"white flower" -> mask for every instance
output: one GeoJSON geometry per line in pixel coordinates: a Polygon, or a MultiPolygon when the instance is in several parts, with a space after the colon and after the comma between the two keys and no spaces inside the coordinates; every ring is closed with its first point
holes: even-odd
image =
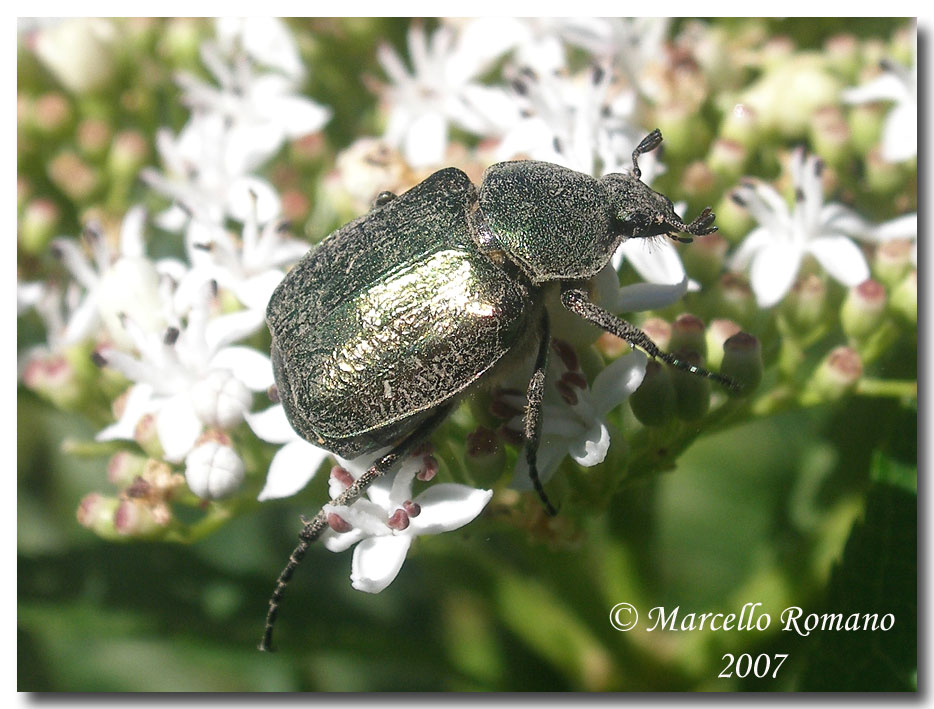
{"type": "Polygon", "coordinates": [[[196,112],[176,137],[167,129],[160,129],[156,136],[156,146],[166,170],[164,175],[153,168],[143,168],[141,178],[151,187],[177,203],[156,218],[157,223],[164,228],[173,231],[181,230],[193,215],[204,222],[219,224],[228,216],[240,222],[244,222],[255,208],[260,223],[265,223],[275,218],[281,211],[280,200],[274,189],[266,180],[243,173],[242,155],[227,150],[229,128],[221,114],[196,112]]]}
{"type": "Polygon", "coordinates": [[[199,498],[210,500],[219,499],[230,496],[240,488],[245,477],[244,462],[231,447],[214,441],[207,441],[194,448],[185,458],[185,475],[188,486],[199,498]]]}
{"type": "Polygon", "coordinates": [[[760,307],[771,307],[780,301],[791,288],[805,254],[811,254],[831,276],[849,288],[869,278],[869,268],[862,253],[849,237],[865,235],[869,227],[855,212],[838,203],[824,204],[821,180],[822,162],[815,156],[806,157],[803,149],[797,149],[792,157],[791,168],[796,197],[794,207],[790,208],[778,192],[769,185],[759,181],[749,181],[738,188],[733,197],[747,208],[760,225],[749,234],[731,258],[730,265],[735,270],[750,269],[750,281],[760,307]]]}
{"type": "Polygon", "coordinates": [[[85,292],[81,302],[70,309],[69,319],[58,337],[66,345],[96,336],[99,327],[102,323],[111,338],[120,346],[131,346],[131,340],[125,331],[118,310],[146,328],[157,329],[165,325],[165,318],[159,296],[159,277],[155,267],[145,256],[143,239],[144,209],[134,206],[125,216],[121,226],[118,251],[114,251],[98,228],[92,225],[85,230],[84,236],[92,255],[93,263],[88,260],[83,252],[73,240],[59,238],[52,241],[52,249],[85,292]]]}
{"type": "MultiPolygon", "coordinates": [[[[533,159],[559,164],[596,177],[613,172],[620,172],[631,165],[631,152],[645,134],[629,121],[635,106],[635,94],[627,90],[611,96],[612,75],[607,66],[598,66],[589,71],[570,78],[554,73],[540,74],[526,70],[512,73],[511,80],[515,101],[523,116],[506,132],[497,148],[497,159],[504,160],[523,155],[533,159]]],[[[648,181],[654,172],[655,158],[649,153],[641,166],[648,181]]]]}
{"type": "Polygon", "coordinates": [[[917,56],[910,70],[895,62],[883,62],[884,72],[877,78],[862,86],[845,90],[842,94],[842,98],[845,102],[858,104],[876,101],[893,101],[895,104],[888,115],[883,129],[882,144],[882,157],[889,162],[901,162],[917,156],[917,121],[918,115],[917,92],[917,56]]]}
{"type": "Polygon", "coordinates": [[[186,231],[186,245],[192,268],[181,276],[176,295],[176,307],[183,308],[204,282],[213,281],[232,292],[246,309],[254,315],[255,327],[259,328],[264,322],[265,310],[273,291],[284,276],[284,268],[297,262],[310,248],[309,243],[289,237],[287,233],[289,223],[281,218],[267,222],[260,230],[255,209],[247,216],[239,241],[223,226],[192,219],[186,231]]]}
{"type": "Polygon", "coordinates": [[[492,491],[476,489],[460,484],[448,483],[434,484],[413,499],[412,485],[419,466],[416,461],[408,461],[393,475],[376,480],[368,489],[366,495],[349,506],[324,506],[330,520],[347,525],[350,530],[342,533],[329,529],[322,538],[326,547],[332,551],[343,551],[355,544],[352,564],[351,581],[354,589],[378,594],[394,580],[402,566],[413,539],[418,536],[456,530],[477,517],[492,497],[492,491]]]}
{"type": "Polygon", "coordinates": [[[304,488],[331,453],[304,440],[293,430],[287,419],[282,404],[277,404],[261,412],[245,414],[246,421],[255,434],[262,440],[282,446],[276,453],[270,465],[265,484],[257,499],[261,501],[292,496],[304,488]]]}
{"type": "Polygon", "coordinates": [[[146,414],[154,414],[157,433],[167,461],[180,462],[194,446],[205,425],[228,429],[242,420],[251,403],[250,391],[263,391],[273,383],[272,367],[267,356],[251,348],[228,345],[247,334],[253,326],[252,316],[235,313],[208,319],[210,296],[204,291],[201,300],[192,307],[185,329],[173,326],[161,333],[144,331],[133,321],[125,319],[126,330],[131,336],[140,355],[139,359],[113,348],[101,348],[98,352],[102,363],[114,368],[136,383],[128,391],[123,413],[119,420],[98,433],[97,440],[132,439],[138,422],[146,414]]]}
{"type": "Polygon", "coordinates": [[[392,146],[400,148],[409,164],[416,167],[438,164],[443,160],[448,141],[448,124],[452,122],[467,131],[482,135],[498,129],[486,116],[497,112],[509,103],[501,89],[484,86],[474,81],[497,56],[508,49],[512,41],[507,34],[483,32],[493,26],[490,21],[478,20],[479,25],[469,24],[458,35],[451,26],[440,26],[428,40],[421,25],[411,24],[408,34],[408,52],[412,67],[411,73],[400,57],[386,44],[378,49],[378,59],[392,83],[384,89],[384,96],[389,104],[389,114],[385,134],[385,141],[392,146]]]}
{"type": "MultiPolygon", "coordinates": [[[[606,416],[630,396],[640,385],[645,374],[647,356],[640,351],[634,351],[613,361],[596,376],[592,386],[588,387],[579,370],[569,369],[560,357],[553,357],[550,363],[543,402],[541,438],[536,461],[539,478],[543,483],[548,481],[565,457],[569,456],[580,465],[590,467],[603,462],[609,447],[610,434],[605,420],[606,416]]],[[[525,454],[520,454],[511,486],[521,490],[532,490],[525,454]]]]}
{"type": "Polygon", "coordinates": [[[183,91],[182,101],[193,109],[221,118],[224,123],[224,156],[227,169],[234,174],[249,172],[274,155],[287,139],[294,139],[320,130],[332,115],[330,110],[299,94],[293,80],[279,73],[255,73],[252,64],[245,55],[236,52],[228,63],[214,44],[204,43],[201,47],[202,60],[220,85],[216,87],[187,72],[178,73],[176,79],[183,91]]]}
{"type": "Polygon", "coordinates": [[[641,90],[640,79],[646,66],[663,55],[663,44],[667,33],[669,20],[665,18],[598,18],[579,17],[567,19],[561,30],[562,37],[570,43],[583,48],[599,60],[608,60],[626,74],[633,88],[641,90]]]}
{"type": "Polygon", "coordinates": [[[215,21],[216,32],[220,46],[229,57],[242,50],[259,64],[276,69],[295,82],[301,81],[306,74],[295,43],[285,22],[278,18],[255,16],[247,18],[222,17],[215,21]]]}

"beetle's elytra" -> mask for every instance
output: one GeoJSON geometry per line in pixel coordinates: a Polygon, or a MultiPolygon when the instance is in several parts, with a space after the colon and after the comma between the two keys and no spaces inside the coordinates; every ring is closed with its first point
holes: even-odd
{"type": "MultiPolygon", "coordinates": [[[[559,288],[564,308],[676,367],[732,384],[727,380],[660,351],[642,331],[590,302],[585,283],[605,266],[623,239],[666,235],[682,241],[717,230],[709,207],[687,225],[676,215],[670,200],[641,183],[637,156],[658,146],[663,138],[656,129],[633,152],[633,172],[596,178],[553,164],[531,161],[503,162],[488,168],[478,190],[458,168],[442,169],[397,198],[385,192],[370,212],[334,232],[287,274],[268,303],[267,320],[272,337],[272,358],[279,395],[290,423],[303,438],[349,459],[389,446],[393,448],[331,505],[347,505],[432,433],[460,397],[505,366],[537,356],[527,392],[525,453],[532,481],[549,512],[554,512],[537,477],[536,458],[541,426],[541,404],[550,340],[544,289],[559,288]]],[[[272,627],[284,587],[307,548],[327,527],[323,511],[303,527],[299,543],[273,592],[261,649],[270,649],[272,627]]]]}

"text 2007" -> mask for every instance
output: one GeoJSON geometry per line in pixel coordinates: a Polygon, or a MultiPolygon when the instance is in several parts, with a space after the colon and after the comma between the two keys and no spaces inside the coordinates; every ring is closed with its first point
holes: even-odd
{"type": "Polygon", "coordinates": [[[780,668],[789,655],[785,653],[778,653],[773,656],[766,654],[761,654],[753,658],[750,654],[746,653],[735,656],[731,653],[726,653],[721,657],[728,662],[718,676],[722,678],[731,678],[735,675],[740,678],[746,678],[751,674],[759,679],[769,676],[776,678],[780,668]]]}

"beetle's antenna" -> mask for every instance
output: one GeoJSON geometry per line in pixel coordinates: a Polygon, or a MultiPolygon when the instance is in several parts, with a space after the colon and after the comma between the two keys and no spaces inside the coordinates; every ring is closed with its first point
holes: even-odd
{"type": "Polygon", "coordinates": [[[638,157],[643,154],[651,151],[660,145],[663,139],[660,130],[656,128],[644,138],[637,146],[632,154],[633,169],[632,173],[637,179],[641,178],[641,170],[638,165],[638,157]]]}

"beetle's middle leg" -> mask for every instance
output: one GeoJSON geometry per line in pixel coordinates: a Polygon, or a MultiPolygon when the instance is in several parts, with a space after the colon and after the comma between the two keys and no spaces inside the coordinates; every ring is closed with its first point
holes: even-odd
{"type": "Polygon", "coordinates": [[[537,454],[540,441],[542,424],[542,404],[549,349],[551,344],[550,327],[547,310],[543,310],[541,325],[541,337],[534,370],[527,389],[527,405],[524,422],[526,443],[525,444],[525,453],[530,479],[548,514],[554,516],[558,512],[548,499],[538,475],[537,464],[537,454]]]}
{"type": "Polygon", "coordinates": [[[615,315],[593,303],[585,291],[570,285],[562,287],[561,300],[565,308],[605,331],[623,339],[633,346],[643,350],[651,357],[660,359],[678,369],[713,380],[734,391],[739,389],[739,385],[728,377],[710,371],[661,350],[657,346],[643,331],[615,315]]]}
{"type": "MultiPolygon", "coordinates": [[[[390,471],[417,446],[425,441],[450,412],[451,405],[441,407],[421,423],[416,430],[377,461],[340,495],[326,503],[333,506],[344,506],[349,505],[359,498],[372,482],[390,471]]],[[[269,600],[269,605],[263,637],[258,648],[264,651],[272,651],[272,633],[278,610],[285,588],[312,543],[321,536],[328,526],[326,514],[323,507],[311,520],[306,521],[299,535],[299,543],[290,555],[288,563],[278,577],[275,589],[269,600]]]]}

